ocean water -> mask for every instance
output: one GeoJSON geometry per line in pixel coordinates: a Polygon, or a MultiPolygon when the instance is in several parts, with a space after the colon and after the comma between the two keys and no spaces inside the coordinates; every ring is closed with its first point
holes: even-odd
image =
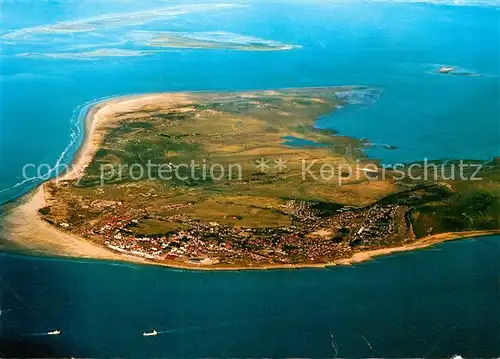
{"type": "MultiPolygon", "coordinates": [[[[499,9],[494,7],[467,7],[418,4],[250,3],[243,7],[198,11],[158,18],[145,24],[118,24],[102,30],[97,37],[76,32],[65,36],[21,30],[57,22],[169,6],[164,2],[2,2],[2,34],[21,31],[17,40],[2,40],[0,82],[0,203],[15,199],[41,181],[24,181],[22,169],[27,164],[52,166],[70,162],[82,138],[80,120],[86,105],[110,96],[165,91],[266,89],[307,86],[364,85],[380,88],[383,93],[374,103],[348,106],[318,120],[317,126],[382,144],[397,145],[397,150],[369,149],[368,154],[389,163],[429,159],[465,158],[486,159],[499,155],[500,131],[499,9]],[[146,56],[104,57],[82,60],[21,56],[84,49],[95,51],[110,41],[117,47],[130,51],[149,50],[122,39],[126,32],[146,28],[152,31],[225,31],[302,46],[287,52],[246,52],[215,50],[176,50],[146,56]],[[434,72],[445,63],[482,76],[468,77],[438,75],[434,72]]],[[[445,357],[455,354],[488,357],[500,355],[498,237],[444,244],[437,249],[408,253],[349,268],[292,271],[197,273],[103,262],[70,261],[1,254],[1,309],[12,309],[0,317],[0,333],[6,348],[20,341],[57,356],[197,357],[248,356],[289,356],[320,357],[335,356],[330,333],[341,357],[422,356],[445,357]],[[152,329],[167,331],[156,338],[142,338],[141,333],[152,329]],[[32,335],[56,328],[64,331],[60,337],[32,335]],[[363,337],[374,347],[372,352],[363,337]]]]}
{"type": "Polygon", "coordinates": [[[6,254],[0,255],[2,308],[11,310],[1,317],[4,350],[20,341],[24,342],[24,354],[34,350],[40,355],[63,357],[301,357],[335,357],[335,346],[338,358],[375,357],[423,357],[448,358],[457,353],[465,357],[498,357],[500,353],[500,236],[494,236],[442,244],[433,248],[384,257],[352,267],[334,267],[327,270],[310,269],[237,272],[205,272],[174,270],[158,267],[129,265],[117,263],[38,258],[6,254]],[[62,330],[59,336],[39,335],[55,328],[62,330]],[[143,337],[142,333],[155,329],[161,334],[155,337],[143,337]]]}
{"type": "MultiPolygon", "coordinates": [[[[497,7],[468,7],[415,4],[289,3],[252,3],[243,7],[202,11],[164,18],[141,25],[111,28],[90,39],[77,33],[65,37],[42,34],[38,41],[25,41],[35,36],[28,32],[2,44],[0,143],[0,203],[16,197],[36,183],[24,180],[22,169],[27,164],[47,164],[41,174],[56,164],[69,163],[81,140],[81,135],[75,127],[81,106],[86,103],[114,95],[167,91],[258,89],[307,86],[366,85],[382,89],[383,95],[372,104],[345,107],[331,116],[324,116],[316,124],[321,127],[334,129],[343,134],[366,138],[374,143],[396,145],[398,150],[370,149],[367,153],[388,163],[447,158],[486,159],[499,155],[500,127],[500,89],[498,60],[500,44],[500,12],[497,7]],[[23,53],[52,53],[87,47],[91,50],[100,50],[105,38],[117,47],[131,50],[139,48],[127,42],[116,46],[127,32],[146,28],[150,30],[186,31],[225,31],[302,46],[291,51],[253,52],[215,50],[178,50],[138,57],[105,57],[83,60],[22,57],[23,53]],[[434,73],[443,63],[483,76],[471,77],[447,76],[434,73]]],[[[140,4],[108,2],[84,2],[77,6],[72,2],[48,3],[7,2],[2,4],[4,33],[75,19],[83,19],[109,13],[125,13],[168,6],[161,2],[144,2],[140,4]]],[[[37,175],[28,171],[28,178],[37,175]]]]}

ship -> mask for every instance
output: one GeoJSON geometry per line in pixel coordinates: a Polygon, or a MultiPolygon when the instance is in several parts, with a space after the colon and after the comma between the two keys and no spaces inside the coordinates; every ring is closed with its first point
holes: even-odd
{"type": "Polygon", "coordinates": [[[439,69],[439,73],[446,74],[451,72],[455,70],[455,68],[450,66],[443,66],[439,69]]]}
{"type": "Polygon", "coordinates": [[[154,331],[147,333],[149,332],[145,332],[144,331],[143,336],[147,337],[148,336],[154,336],[158,335],[158,332],[156,330],[152,330],[154,331]]]}
{"type": "Polygon", "coordinates": [[[51,335],[58,335],[62,332],[59,330],[53,330],[55,331],[50,331],[46,334],[51,335]]]}

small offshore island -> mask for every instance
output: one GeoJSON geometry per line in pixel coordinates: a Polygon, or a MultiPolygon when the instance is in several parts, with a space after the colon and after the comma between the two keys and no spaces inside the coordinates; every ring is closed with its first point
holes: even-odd
{"type": "Polygon", "coordinates": [[[224,31],[208,32],[191,32],[147,31],[134,31],[128,34],[129,38],[140,44],[150,47],[179,48],[186,49],[211,49],[228,50],[251,51],[277,51],[290,50],[301,47],[296,45],[283,44],[277,41],[267,40],[224,31]]]}
{"type": "Polygon", "coordinates": [[[111,57],[126,57],[151,56],[171,51],[175,49],[231,50],[234,51],[285,51],[300,48],[300,46],[294,45],[284,44],[277,41],[267,40],[233,33],[223,32],[205,32],[195,33],[172,32],[130,31],[122,42],[130,42],[136,46],[131,49],[108,47],[86,51],[79,49],[68,51],[37,53],[30,52],[17,54],[18,57],[37,59],[95,60],[100,58],[111,57]]]}
{"type": "Polygon", "coordinates": [[[86,136],[70,171],[45,184],[6,210],[3,226],[8,238],[27,250],[63,255],[148,262],[176,267],[207,269],[230,269],[320,266],[358,262],[382,254],[419,248],[450,239],[499,233],[500,161],[492,160],[481,170],[482,181],[435,179],[397,179],[390,168],[379,178],[367,178],[367,172],[378,174],[377,161],[364,157],[345,156],[345,148],[364,148],[365,142],[313,127],[317,118],[349,103],[350,96],[370,95],[378,90],[359,86],[261,91],[206,93],[169,93],[117,98],[98,103],[88,113],[86,119],[86,136]],[[326,180],[319,175],[324,164],[337,168],[356,168],[355,174],[342,172],[326,180]],[[221,171],[236,165],[240,176],[217,176],[221,171]],[[153,163],[163,166],[150,166],[148,176],[133,169],[135,165],[147,166],[153,163]],[[162,171],[177,175],[167,180],[161,179],[162,171]],[[207,174],[205,169],[216,164],[219,171],[207,174]],[[308,164],[308,177],[304,178],[304,163],[308,164]],[[301,144],[287,145],[290,138],[301,144]]]}

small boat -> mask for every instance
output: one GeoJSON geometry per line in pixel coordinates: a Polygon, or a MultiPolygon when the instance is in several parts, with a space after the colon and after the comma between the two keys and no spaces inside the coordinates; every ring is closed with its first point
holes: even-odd
{"type": "Polygon", "coordinates": [[[152,330],[154,331],[147,333],[149,332],[145,332],[144,331],[143,336],[147,337],[148,336],[154,336],[158,335],[158,332],[156,330],[152,330]]]}
{"type": "Polygon", "coordinates": [[[439,73],[440,73],[444,74],[449,73],[455,70],[455,68],[453,67],[447,66],[443,66],[439,69],[439,73]]]}
{"type": "Polygon", "coordinates": [[[50,331],[46,334],[51,335],[58,335],[62,332],[59,330],[53,330],[55,331],[50,331]]]}

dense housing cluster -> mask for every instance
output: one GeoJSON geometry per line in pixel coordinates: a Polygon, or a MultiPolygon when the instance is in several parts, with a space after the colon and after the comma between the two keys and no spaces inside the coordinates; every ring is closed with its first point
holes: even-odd
{"type": "MultiPolygon", "coordinates": [[[[320,263],[334,260],[363,249],[380,247],[391,242],[398,243],[412,239],[411,232],[405,222],[405,215],[409,208],[399,205],[374,205],[366,208],[344,207],[336,209],[334,214],[318,208],[318,204],[292,200],[282,206],[282,210],[291,216],[291,225],[275,228],[244,228],[237,226],[228,226],[192,218],[184,213],[163,217],[142,213],[136,216],[115,215],[105,218],[94,225],[86,227],[82,234],[116,251],[156,260],[173,260],[185,262],[205,264],[251,264],[320,263]],[[143,221],[152,219],[169,223],[179,223],[183,228],[152,235],[138,235],[134,229],[143,221]]],[[[71,223],[64,223],[64,227],[70,227],[71,223]]],[[[125,213],[127,208],[121,208],[125,213]]]]}

